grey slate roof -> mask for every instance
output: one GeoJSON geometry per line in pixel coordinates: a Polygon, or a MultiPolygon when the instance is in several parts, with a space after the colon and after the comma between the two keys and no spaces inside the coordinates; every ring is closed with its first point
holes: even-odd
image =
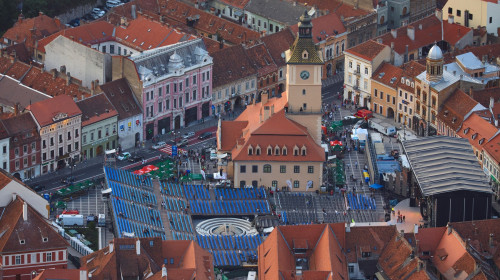
{"type": "Polygon", "coordinates": [[[142,81],[144,78],[154,76],[159,77],[173,72],[178,64],[174,61],[171,61],[171,57],[175,54],[182,59],[182,64],[184,68],[188,68],[194,66],[203,62],[202,59],[209,58],[206,48],[202,39],[196,39],[179,43],[146,51],[132,55],[130,59],[135,62],[136,67],[142,81]]]}
{"type": "Polygon", "coordinates": [[[441,136],[434,136],[405,141],[403,145],[411,167],[416,177],[421,189],[423,196],[427,196],[456,191],[470,191],[490,193],[492,192],[487,179],[479,164],[467,139],[441,136]]]}
{"type": "Polygon", "coordinates": [[[273,20],[280,23],[290,26],[294,25],[298,22],[300,17],[307,8],[298,4],[294,6],[292,2],[277,0],[251,0],[244,9],[247,11],[262,17],[273,20]]]}

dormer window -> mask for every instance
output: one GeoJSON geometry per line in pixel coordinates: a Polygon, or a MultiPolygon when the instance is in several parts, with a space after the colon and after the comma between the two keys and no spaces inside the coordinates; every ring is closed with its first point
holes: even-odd
{"type": "Polygon", "coordinates": [[[401,78],[401,83],[404,83],[404,77],[401,78]]]}
{"type": "Polygon", "coordinates": [[[302,156],[306,156],[306,148],[304,145],[301,149],[301,152],[302,156]]]}
{"type": "Polygon", "coordinates": [[[48,242],[48,237],[43,237],[42,240],[44,242],[48,242]]]}
{"type": "Polygon", "coordinates": [[[305,49],[302,53],[302,58],[304,59],[308,59],[308,53],[305,49]]]}
{"type": "Polygon", "coordinates": [[[458,118],[454,117],[453,116],[452,123],[455,123],[457,119],[458,118]]]}
{"type": "Polygon", "coordinates": [[[414,82],[411,82],[411,87],[414,88],[414,82]]]}
{"type": "Polygon", "coordinates": [[[25,240],[23,239],[21,239],[20,242],[20,244],[25,244],[25,240]]]}
{"type": "Polygon", "coordinates": [[[464,134],[467,134],[469,132],[470,128],[466,128],[465,130],[464,128],[464,134]]]}
{"type": "Polygon", "coordinates": [[[253,155],[253,148],[254,147],[250,146],[248,148],[248,155],[253,155]]]}
{"type": "Polygon", "coordinates": [[[473,134],[471,138],[474,140],[478,135],[478,133],[474,133],[476,134],[473,134]]]}
{"type": "Polygon", "coordinates": [[[276,156],[280,155],[280,149],[277,145],[275,148],[275,154],[276,156]]]}
{"type": "Polygon", "coordinates": [[[299,148],[296,146],[295,145],[293,152],[294,156],[298,156],[299,154],[299,148]]]}
{"type": "Polygon", "coordinates": [[[261,149],[258,145],[256,148],[256,154],[258,157],[261,153],[261,149]]]}
{"type": "Polygon", "coordinates": [[[486,138],[481,138],[483,139],[479,140],[479,144],[482,145],[484,143],[485,139],[486,138]]]}
{"type": "Polygon", "coordinates": [[[272,147],[269,146],[267,149],[267,155],[270,156],[272,155],[272,147]]]}
{"type": "Polygon", "coordinates": [[[282,151],[282,155],[286,156],[287,154],[287,150],[286,146],[284,146],[282,151]]]}

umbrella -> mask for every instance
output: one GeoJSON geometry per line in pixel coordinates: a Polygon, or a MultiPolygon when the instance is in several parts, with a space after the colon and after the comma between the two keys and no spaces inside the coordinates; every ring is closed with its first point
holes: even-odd
{"type": "Polygon", "coordinates": [[[379,189],[383,187],[383,185],[379,184],[374,184],[370,185],[370,188],[377,189],[379,189]]]}
{"type": "Polygon", "coordinates": [[[153,165],[148,165],[144,167],[143,170],[154,171],[154,170],[158,170],[159,168],[153,165]]]}
{"type": "Polygon", "coordinates": [[[330,141],[330,145],[333,146],[339,145],[342,146],[343,145],[341,141],[336,140],[334,141],[330,141]]]}
{"type": "Polygon", "coordinates": [[[139,170],[137,170],[133,172],[132,173],[136,175],[143,175],[144,173],[145,172],[141,169],[139,170]]]}

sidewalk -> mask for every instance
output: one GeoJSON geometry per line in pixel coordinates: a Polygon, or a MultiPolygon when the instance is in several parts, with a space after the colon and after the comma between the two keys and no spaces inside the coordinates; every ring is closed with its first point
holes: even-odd
{"type": "MultiPolygon", "coordinates": [[[[40,176],[30,180],[25,181],[26,184],[33,186],[41,184],[42,185],[54,182],[59,182],[63,179],[69,177],[73,172],[73,176],[75,176],[82,172],[83,169],[102,167],[104,162],[104,155],[94,157],[77,163],[73,171],[68,167],[40,176]]],[[[215,116],[209,116],[202,122],[198,121],[190,123],[188,126],[176,130],[181,137],[184,133],[191,132],[197,132],[212,127],[217,126],[218,122],[218,118],[215,116]]],[[[144,140],[145,144],[144,147],[131,148],[123,151],[131,153],[139,153],[150,150],[154,143],[150,140],[144,140]]],[[[234,120],[244,109],[237,109],[232,115],[228,114],[221,117],[225,120],[234,120]]],[[[174,135],[170,133],[159,136],[159,141],[163,141],[174,140],[174,135]]]]}

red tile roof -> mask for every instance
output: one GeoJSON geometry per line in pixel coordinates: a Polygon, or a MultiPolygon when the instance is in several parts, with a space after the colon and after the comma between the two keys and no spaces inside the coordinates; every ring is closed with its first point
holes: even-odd
{"type": "Polygon", "coordinates": [[[340,16],[343,16],[346,20],[352,17],[364,16],[365,15],[370,14],[371,10],[376,7],[376,5],[372,7],[366,7],[370,9],[367,10],[356,8],[354,6],[339,0],[330,0],[326,1],[322,0],[298,0],[297,2],[304,4],[311,7],[316,7],[320,10],[327,10],[331,13],[336,13],[340,16]]]}
{"type": "Polygon", "coordinates": [[[261,38],[260,40],[264,43],[267,48],[267,50],[273,59],[275,63],[278,67],[282,67],[286,65],[285,58],[281,55],[287,50],[288,50],[295,40],[295,38],[292,32],[289,28],[284,28],[284,29],[276,33],[271,34],[261,38]]]}
{"type": "Polygon", "coordinates": [[[3,233],[0,237],[0,253],[16,253],[38,251],[44,251],[48,249],[66,249],[68,244],[62,236],[49,225],[41,215],[28,204],[27,207],[27,223],[23,219],[23,210],[24,200],[18,196],[4,208],[0,220],[0,233],[3,233]],[[24,239],[26,243],[22,244],[18,240],[24,239]],[[48,238],[48,242],[43,242],[44,237],[48,238]]]}
{"type": "Polygon", "coordinates": [[[219,1],[230,6],[235,7],[240,9],[244,9],[247,4],[250,0],[221,0],[219,1]]]}
{"type": "Polygon", "coordinates": [[[257,74],[257,70],[254,66],[253,61],[247,55],[243,46],[241,45],[238,45],[220,50],[211,54],[213,61],[213,83],[212,87],[214,88],[246,78],[257,74]]]}
{"type": "Polygon", "coordinates": [[[205,33],[207,35],[212,35],[219,34],[224,40],[233,44],[238,44],[251,41],[255,41],[259,39],[260,35],[259,33],[250,29],[244,27],[238,24],[224,19],[212,14],[190,6],[188,4],[178,1],[172,1],[160,0],[159,2],[161,7],[160,12],[163,15],[182,24],[186,24],[187,18],[198,15],[199,19],[194,23],[193,27],[201,33],[205,33]]]}
{"type": "MultiPolygon", "coordinates": [[[[396,30],[396,39],[392,36],[391,32],[386,33],[373,40],[381,39],[383,44],[389,46],[393,43],[395,52],[399,54],[404,54],[407,44],[409,52],[416,50],[425,46],[428,46],[436,42],[441,41],[442,36],[441,27],[441,21],[434,15],[429,16],[406,26],[401,27],[396,30]],[[411,40],[407,35],[409,27],[413,27],[415,34],[415,40],[411,40]]],[[[451,46],[455,46],[457,42],[467,35],[467,33],[472,32],[472,29],[458,24],[451,24],[446,21],[443,21],[444,40],[448,42],[451,46]]]]}
{"type": "Polygon", "coordinates": [[[463,123],[460,129],[457,134],[461,137],[468,139],[470,144],[480,151],[486,146],[489,140],[497,133],[498,129],[492,124],[489,121],[474,113],[469,116],[463,123]],[[467,129],[467,133],[463,132],[467,129]]]}
{"type": "Polygon", "coordinates": [[[18,43],[25,42],[27,48],[30,51],[34,49],[35,43],[36,41],[41,39],[66,28],[66,26],[60,22],[60,20],[56,18],[51,18],[47,16],[40,12],[39,16],[33,18],[25,19],[20,16],[18,20],[14,25],[14,26],[5,32],[2,38],[2,42],[4,38],[9,39],[14,42],[18,43]]]}
{"type": "Polygon", "coordinates": [[[101,93],[77,102],[76,104],[82,113],[81,123],[82,127],[119,115],[115,108],[112,104],[108,99],[105,94],[101,93]]]}
{"type": "Polygon", "coordinates": [[[157,21],[152,20],[143,16],[139,15],[137,19],[128,21],[126,25],[117,27],[105,21],[97,21],[77,27],[61,31],[49,37],[39,41],[38,46],[38,50],[45,53],[45,46],[56,38],[61,35],[79,41],[83,44],[88,45],[113,40],[137,50],[145,50],[173,44],[184,41],[193,39],[197,37],[180,32],[157,21]]]}
{"type": "MultiPolygon", "coordinates": [[[[334,37],[347,31],[339,16],[337,13],[330,13],[325,15],[312,19],[312,26],[313,24],[312,35],[313,39],[316,44],[323,40],[330,37],[334,37]]],[[[298,34],[298,25],[294,25],[290,27],[294,34],[298,34]]]]}
{"type": "Polygon", "coordinates": [[[444,123],[453,130],[457,131],[462,124],[465,117],[478,103],[460,89],[456,89],[443,103],[442,108],[437,115],[438,119],[444,123]]]}
{"type": "Polygon", "coordinates": [[[8,55],[14,56],[15,57],[19,60],[25,63],[30,64],[31,60],[31,56],[24,42],[20,43],[18,43],[14,45],[9,46],[3,49],[2,51],[8,55]]]}
{"type": "Polygon", "coordinates": [[[386,62],[382,62],[384,63],[374,72],[372,76],[372,80],[376,81],[385,85],[386,86],[390,87],[395,89],[399,82],[400,82],[402,73],[403,73],[403,69],[386,62]]]}
{"type": "Polygon", "coordinates": [[[197,279],[207,280],[210,279],[215,279],[213,268],[213,258],[211,254],[200,247],[196,242],[189,240],[175,240],[162,241],[161,238],[115,238],[111,243],[113,247],[112,253],[109,246],[84,257],[81,258],[82,269],[92,272],[92,279],[105,279],[136,278],[150,273],[154,276],[150,279],[160,279],[162,266],[165,264],[167,271],[169,279],[193,279],[195,275],[197,279]],[[136,241],[140,239],[140,254],[136,254],[136,241]],[[166,264],[163,260],[169,260],[166,264]],[[169,262],[173,259],[173,263],[169,262]]]}
{"type": "Polygon", "coordinates": [[[348,262],[351,263],[357,263],[359,259],[362,259],[361,248],[370,248],[370,251],[373,256],[380,256],[386,245],[387,245],[391,238],[397,231],[396,226],[360,226],[358,227],[351,227],[350,232],[346,233],[346,239],[345,250],[348,262]]]}
{"type": "Polygon", "coordinates": [[[258,248],[259,262],[259,268],[267,272],[259,275],[259,279],[263,280],[270,279],[280,279],[290,280],[295,279],[295,259],[294,248],[301,249],[306,249],[310,252],[309,261],[309,270],[304,270],[303,275],[304,279],[312,280],[327,279],[347,279],[348,275],[346,258],[342,251],[343,246],[345,242],[345,228],[343,223],[336,224],[323,224],[292,226],[282,226],[276,227],[273,231],[258,248]]]}
{"type": "Polygon", "coordinates": [[[54,123],[53,118],[59,114],[65,114],[69,118],[82,114],[81,110],[78,107],[72,98],[66,95],[60,95],[53,98],[40,101],[29,106],[28,108],[33,114],[36,120],[41,127],[43,127],[54,123]]]}
{"type": "Polygon", "coordinates": [[[384,45],[372,40],[369,40],[361,44],[359,44],[351,48],[346,50],[346,52],[356,56],[360,57],[369,61],[372,61],[383,49],[388,47],[384,45]]]}
{"type": "Polygon", "coordinates": [[[119,120],[127,119],[128,118],[139,115],[142,113],[141,107],[135,97],[126,79],[122,78],[102,85],[100,87],[106,95],[109,100],[113,105],[119,114],[118,119],[119,120]]]}
{"type": "Polygon", "coordinates": [[[278,70],[278,67],[271,56],[265,44],[260,43],[245,49],[246,55],[250,60],[252,64],[257,70],[259,78],[267,74],[278,70]]]}
{"type": "MultiPolygon", "coordinates": [[[[412,61],[406,63],[401,66],[401,67],[403,71],[401,75],[401,77],[406,77],[404,78],[409,79],[412,81],[420,74],[426,70],[425,66],[417,62],[412,60],[412,61]]],[[[409,92],[414,92],[414,88],[412,88],[410,83],[410,86],[406,85],[406,82],[402,83],[400,78],[397,85],[397,86],[409,92]]]]}
{"type": "Polygon", "coordinates": [[[88,272],[77,269],[45,269],[32,280],[49,280],[53,279],[64,280],[80,280],[80,274],[81,272],[85,273],[86,276],[88,272]]]}

